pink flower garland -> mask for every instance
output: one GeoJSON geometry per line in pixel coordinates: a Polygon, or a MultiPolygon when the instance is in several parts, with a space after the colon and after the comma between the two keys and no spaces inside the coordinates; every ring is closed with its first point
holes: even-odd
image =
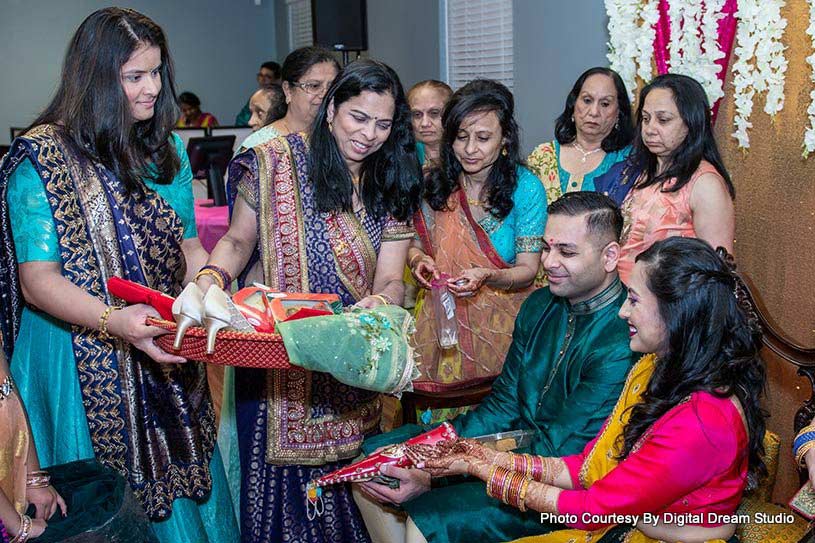
{"type": "MultiPolygon", "coordinates": [[[[737,20],[735,16],[737,9],[738,0],[726,0],[723,11],[725,15],[719,22],[717,44],[720,50],[724,53],[724,57],[716,61],[722,68],[718,75],[723,85],[726,77],[735,38],[737,26],[737,20]]],[[[654,51],[654,56],[658,74],[664,74],[669,72],[670,61],[669,54],[670,33],[669,0],[659,0],[658,8],[659,18],[655,28],[654,51]]],[[[712,120],[715,121],[721,100],[719,100],[712,106],[712,120]]]]}

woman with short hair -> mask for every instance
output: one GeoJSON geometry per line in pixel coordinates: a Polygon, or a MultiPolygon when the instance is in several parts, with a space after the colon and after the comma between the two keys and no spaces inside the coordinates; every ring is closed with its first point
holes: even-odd
{"type": "MultiPolygon", "coordinates": [[[[631,142],[634,134],[631,107],[625,86],[620,77],[614,70],[604,67],[595,67],[587,70],[580,75],[567,96],[565,106],[555,125],[555,137],[553,141],[540,144],[528,157],[529,168],[540,178],[546,188],[548,203],[555,202],[563,193],[584,190],[599,190],[612,198],[619,204],[625,195],[624,191],[618,196],[619,187],[597,187],[596,180],[617,164],[624,162],[631,150],[631,142]]],[[[630,188],[630,184],[624,185],[623,190],[630,188]]]]}
{"type": "Polygon", "coordinates": [[[340,69],[339,65],[331,52],[323,48],[314,46],[300,48],[293,51],[285,58],[282,69],[282,82],[286,111],[283,116],[256,131],[245,139],[240,148],[249,149],[278,137],[294,133],[309,133],[317,111],[328,88],[340,69]]]}
{"type": "Polygon", "coordinates": [[[441,122],[442,114],[446,104],[453,92],[446,83],[433,79],[417,82],[407,93],[408,102],[411,109],[411,119],[416,140],[417,156],[424,169],[428,170],[438,162],[443,129],[441,122]]]}

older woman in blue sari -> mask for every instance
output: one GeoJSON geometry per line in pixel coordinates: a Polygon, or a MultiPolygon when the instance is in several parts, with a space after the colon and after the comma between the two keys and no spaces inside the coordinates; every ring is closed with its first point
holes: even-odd
{"type": "Polygon", "coordinates": [[[151,340],[163,330],[145,324],[146,318],[159,314],[146,304],[121,308],[105,286],[108,277],[119,276],[173,295],[179,293],[186,270],[193,271],[207,258],[197,239],[193,215],[190,167],[180,138],[171,134],[177,113],[172,64],[163,30],[147,17],[130,9],[108,8],[92,13],[80,26],[69,45],[59,88],[51,103],[23,136],[15,140],[0,169],[0,193],[2,329],[13,377],[28,410],[32,431],[44,466],[94,457],[126,478],[153,523],[153,529],[161,540],[177,542],[236,541],[237,526],[230,510],[222,464],[215,446],[214,414],[203,365],[163,352],[151,340]]]}
{"type": "MultiPolygon", "coordinates": [[[[597,190],[596,180],[614,166],[625,161],[629,154],[634,133],[631,109],[626,89],[619,75],[609,68],[594,67],[580,75],[567,97],[564,110],[557,120],[555,128],[555,141],[539,144],[528,157],[529,168],[540,178],[546,188],[548,203],[553,202],[564,193],[574,191],[590,191],[597,190]]],[[[609,185],[603,184],[602,191],[620,203],[633,182],[623,185],[627,188],[621,193],[617,185],[620,181],[616,178],[609,185]]]]}

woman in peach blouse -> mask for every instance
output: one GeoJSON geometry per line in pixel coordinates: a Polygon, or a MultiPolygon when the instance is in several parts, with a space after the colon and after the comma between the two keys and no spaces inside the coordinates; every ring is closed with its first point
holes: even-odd
{"type": "Polygon", "coordinates": [[[701,85],[691,77],[675,74],[666,74],[657,77],[644,88],[640,96],[637,118],[638,128],[630,163],[642,172],[622,205],[625,222],[622,238],[622,251],[618,266],[621,281],[627,284],[636,256],[657,241],[672,236],[695,237],[705,240],[713,247],[722,246],[732,253],[735,227],[734,206],[734,187],[724,166],[712,133],[709,102],[701,85]]]}

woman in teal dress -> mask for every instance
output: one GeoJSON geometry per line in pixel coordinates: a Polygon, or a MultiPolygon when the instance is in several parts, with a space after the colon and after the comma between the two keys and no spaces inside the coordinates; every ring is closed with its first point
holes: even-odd
{"type": "MultiPolygon", "coordinates": [[[[566,192],[598,190],[594,181],[615,165],[626,160],[631,150],[630,144],[634,135],[631,108],[626,89],[619,75],[609,68],[594,67],[580,75],[567,97],[564,110],[557,120],[555,128],[555,140],[540,144],[529,156],[527,162],[530,169],[538,176],[545,186],[549,204],[566,192]]],[[[604,187],[602,192],[610,192],[604,187]]]]}
{"type": "Polygon", "coordinates": [[[413,383],[415,389],[430,392],[454,390],[489,381],[499,374],[509,345],[516,315],[522,302],[530,293],[539,263],[546,217],[546,198],[540,181],[523,166],[520,158],[518,128],[514,118],[514,101],[511,92],[503,84],[490,80],[474,80],[453,94],[444,111],[439,165],[429,171],[425,180],[425,197],[422,209],[413,219],[419,238],[411,245],[408,261],[413,276],[421,287],[429,289],[433,279],[447,278],[447,288],[456,296],[455,313],[458,331],[458,344],[453,348],[441,349],[433,304],[425,302],[418,313],[414,340],[421,377],[413,383]]]}
{"type": "Polygon", "coordinates": [[[446,83],[436,80],[422,80],[409,89],[407,96],[408,103],[411,111],[411,121],[416,142],[417,156],[421,165],[427,170],[438,161],[439,153],[443,130],[441,121],[443,110],[453,91],[446,83]]]}
{"type": "Polygon", "coordinates": [[[2,328],[6,354],[10,356],[13,376],[28,409],[32,429],[44,467],[90,457],[122,474],[139,498],[159,539],[165,542],[238,541],[238,532],[215,439],[214,415],[204,366],[161,351],[151,339],[163,331],[145,324],[146,317],[159,315],[153,308],[142,304],[121,308],[105,286],[108,277],[119,276],[175,296],[206,259],[195,232],[190,167],[181,140],[170,132],[177,114],[172,65],[162,29],[148,18],[130,9],[108,8],[92,13],[80,26],[69,45],[59,88],[52,102],[23,136],[15,140],[0,169],[0,200],[2,328]]]}

